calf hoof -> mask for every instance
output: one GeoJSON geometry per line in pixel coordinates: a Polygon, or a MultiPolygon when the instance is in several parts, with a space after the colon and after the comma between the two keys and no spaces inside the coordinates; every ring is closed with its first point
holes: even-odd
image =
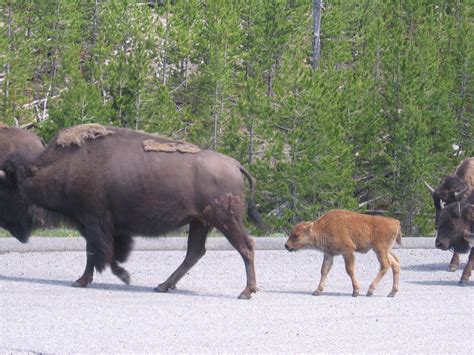
{"type": "Polygon", "coordinates": [[[317,296],[321,295],[323,291],[321,290],[315,290],[312,294],[312,295],[317,296]]]}
{"type": "Polygon", "coordinates": [[[238,299],[243,299],[247,300],[251,299],[251,293],[242,292],[238,297],[238,299]]]}
{"type": "Polygon", "coordinates": [[[245,300],[251,299],[252,295],[252,293],[256,293],[257,289],[256,285],[255,287],[249,287],[245,288],[239,296],[238,299],[247,299],[245,300]]]}
{"type": "Polygon", "coordinates": [[[373,291],[369,290],[366,295],[366,296],[371,297],[373,295],[373,291]]]}
{"type": "Polygon", "coordinates": [[[353,297],[358,297],[359,295],[359,291],[353,291],[352,296],[353,297]]]}
{"type": "Polygon", "coordinates": [[[388,295],[387,297],[392,297],[390,298],[394,297],[397,292],[397,290],[392,290],[388,295]]]}

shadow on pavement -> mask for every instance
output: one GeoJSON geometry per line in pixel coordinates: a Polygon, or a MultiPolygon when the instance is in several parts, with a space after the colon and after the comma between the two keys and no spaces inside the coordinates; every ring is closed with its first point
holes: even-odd
{"type": "MultiPolygon", "coordinates": [[[[415,264],[401,267],[402,270],[415,271],[429,272],[436,271],[444,271],[449,272],[448,269],[448,261],[443,263],[419,264],[415,264]]],[[[458,270],[463,270],[465,264],[461,263],[458,267],[458,270]]]]}
{"type": "Polygon", "coordinates": [[[459,280],[431,280],[427,281],[407,281],[407,283],[426,286],[440,286],[457,287],[461,288],[468,287],[472,287],[474,286],[474,282],[472,281],[468,281],[470,282],[466,285],[460,286],[459,284],[459,280]]]}
{"type": "Polygon", "coordinates": [[[279,290],[262,290],[262,292],[266,293],[283,294],[304,295],[318,298],[319,297],[329,296],[334,297],[351,297],[353,293],[344,293],[328,292],[324,292],[317,296],[313,295],[312,292],[314,291],[299,291],[279,290]]]}
{"type": "MultiPolygon", "coordinates": [[[[124,292],[149,293],[153,293],[165,295],[204,297],[220,298],[237,299],[237,297],[232,297],[228,295],[205,293],[198,293],[188,290],[180,290],[178,289],[170,290],[166,293],[154,292],[154,287],[141,286],[135,285],[128,285],[117,283],[117,284],[98,282],[93,282],[86,288],[93,290],[102,290],[124,292]]],[[[48,285],[66,287],[73,289],[72,285],[72,281],[46,279],[22,277],[17,277],[0,275],[0,281],[9,281],[44,285],[48,285]]]]}

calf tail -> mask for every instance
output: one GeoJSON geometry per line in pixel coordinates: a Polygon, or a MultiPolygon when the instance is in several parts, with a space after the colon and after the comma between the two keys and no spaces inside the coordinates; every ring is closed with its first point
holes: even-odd
{"type": "Polygon", "coordinates": [[[401,246],[402,244],[402,234],[400,225],[398,225],[397,232],[396,240],[397,244],[401,246]]]}
{"type": "Polygon", "coordinates": [[[247,212],[250,219],[259,229],[263,231],[267,231],[268,227],[263,220],[260,215],[257,209],[256,202],[256,181],[254,177],[242,166],[240,166],[240,170],[244,176],[248,179],[250,185],[251,191],[251,197],[248,204],[247,212]]]}

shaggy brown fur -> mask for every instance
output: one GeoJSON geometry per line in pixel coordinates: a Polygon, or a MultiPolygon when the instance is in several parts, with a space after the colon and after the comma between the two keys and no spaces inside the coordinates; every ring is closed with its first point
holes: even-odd
{"type": "Polygon", "coordinates": [[[93,281],[94,269],[100,272],[109,265],[116,276],[126,283],[130,282],[130,275],[119,263],[125,262],[132,248],[133,235],[159,236],[188,224],[189,230],[187,254],[183,262],[170,277],[155,289],[159,292],[165,292],[176,287],[177,283],[198,261],[205,253],[205,241],[212,227],[222,232],[243,259],[248,283],[239,297],[247,299],[257,290],[254,262],[254,245],[244,228],[243,222],[246,207],[249,218],[258,225],[263,224],[256,207],[255,196],[255,180],[237,160],[215,152],[203,150],[195,154],[176,154],[144,152],[143,142],[151,140],[165,145],[176,141],[130,130],[96,125],[87,125],[67,129],[56,136],[40,155],[31,160],[21,155],[6,160],[0,167],[0,174],[4,175],[5,184],[0,184],[0,207],[7,206],[9,218],[5,226],[18,239],[26,243],[34,225],[33,221],[41,218],[32,208],[34,206],[66,216],[86,239],[86,266],[82,275],[73,285],[85,287],[93,281]],[[247,207],[245,201],[245,183],[248,179],[251,194],[247,207]],[[64,148],[60,145],[83,144],[78,147],[64,148]]]}
{"type": "Polygon", "coordinates": [[[150,151],[161,152],[172,152],[187,153],[191,153],[195,154],[200,152],[200,148],[190,143],[184,141],[168,142],[158,142],[152,139],[147,140],[143,141],[143,147],[146,152],[150,151]]]}
{"type": "Polygon", "coordinates": [[[343,255],[347,272],[351,278],[353,286],[353,297],[359,296],[360,285],[355,276],[354,259],[354,252],[365,253],[373,249],[380,263],[381,269],[370,286],[367,295],[372,295],[378,284],[391,266],[393,273],[393,287],[388,296],[392,297],[398,292],[400,267],[399,258],[390,250],[395,240],[401,245],[401,234],[400,223],[397,219],[355,213],[350,211],[334,210],[327,213],[317,220],[312,222],[303,222],[296,225],[291,232],[285,247],[290,251],[306,248],[313,248],[324,252],[324,258],[321,270],[321,279],[318,287],[314,294],[319,295],[324,289],[327,276],[331,268],[334,255],[343,255]]]}
{"type": "Polygon", "coordinates": [[[65,147],[73,145],[81,146],[85,142],[91,139],[95,139],[109,135],[114,133],[114,132],[99,124],[86,124],[82,125],[76,126],[62,130],[57,137],[56,144],[60,146],[65,147]]]}

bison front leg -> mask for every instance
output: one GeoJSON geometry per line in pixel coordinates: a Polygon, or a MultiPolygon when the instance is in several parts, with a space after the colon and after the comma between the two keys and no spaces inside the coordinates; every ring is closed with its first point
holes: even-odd
{"type": "Polygon", "coordinates": [[[462,286],[467,285],[471,275],[472,269],[474,266],[474,248],[471,248],[471,250],[468,261],[463,271],[462,276],[459,283],[462,286]]]}
{"type": "Polygon", "coordinates": [[[182,263],[172,275],[164,282],[154,289],[157,292],[167,292],[170,288],[174,289],[177,283],[197,262],[205,253],[205,243],[210,227],[200,222],[192,222],[190,225],[187,247],[186,257],[182,263]]]}
{"type": "Polygon", "coordinates": [[[93,280],[94,265],[92,248],[90,243],[86,243],[86,251],[87,255],[86,260],[86,266],[82,276],[74,282],[71,286],[74,287],[87,287],[93,280]]]}
{"type": "Polygon", "coordinates": [[[333,262],[333,256],[329,254],[325,253],[324,252],[324,257],[323,262],[321,268],[321,277],[320,282],[317,289],[313,292],[313,295],[320,295],[323,291],[324,290],[328,274],[331,269],[333,262]]]}
{"type": "Polygon", "coordinates": [[[459,253],[455,252],[453,252],[453,255],[450,262],[448,266],[448,270],[452,272],[455,272],[457,269],[460,263],[460,258],[459,253]]]}

